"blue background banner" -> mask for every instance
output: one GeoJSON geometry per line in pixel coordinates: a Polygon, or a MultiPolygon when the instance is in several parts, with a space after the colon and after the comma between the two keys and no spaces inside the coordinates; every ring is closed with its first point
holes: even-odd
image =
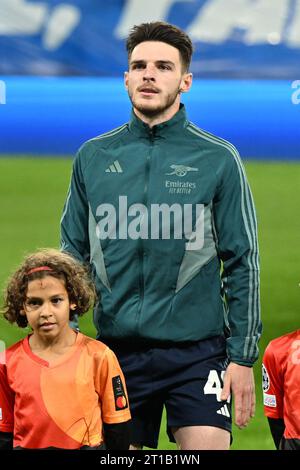
{"type": "Polygon", "coordinates": [[[184,29],[191,37],[195,45],[195,51],[192,70],[196,77],[215,78],[270,78],[295,80],[299,78],[300,66],[300,0],[108,0],[0,0],[0,75],[49,75],[120,76],[127,67],[124,40],[133,25],[146,21],[163,20],[176,24],[184,29]]]}
{"type": "Polygon", "coordinates": [[[74,154],[83,141],[127,122],[130,112],[130,104],[122,82],[123,72],[128,68],[124,40],[132,26],[146,21],[163,20],[176,24],[189,34],[196,46],[191,69],[195,78],[192,90],[183,97],[191,120],[201,127],[234,143],[243,157],[267,159],[296,159],[300,157],[300,0],[74,0],[0,0],[0,153],[48,155],[74,154]]]}
{"type": "MultiPolygon", "coordinates": [[[[131,111],[130,103],[121,78],[41,78],[35,77],[15,78],[5,78],[6,92],[6,105],[0,105],[0,154],[36,154],[37,156],[50,155],[74,154],[84,141],[127,122],[131,111]]],[[[249,158],[290,160],[300,158],[300,81],[293,84],[289,81],[217,80],[195,80],[190,92],[182,96],[190,119],[200,127],[232,142],[238,149],[243,157],[249,158]]]]}

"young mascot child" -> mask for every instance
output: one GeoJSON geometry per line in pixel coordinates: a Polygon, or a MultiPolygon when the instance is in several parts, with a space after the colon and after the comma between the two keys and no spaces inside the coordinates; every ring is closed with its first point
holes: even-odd
{"type": "Polygon", "coordinates": [[[124,378],[118,362],[113,352],[104,344],[73,330],[69,323],[75,314],[84,315],[95,302],[95,290],[85,268],[69,255],[53,249],[44,249],[28,256],[11,278],[5,291],[4,316],[10,323],[16,323],[21,329],[30,326],[32,333],[6,350],[0,365],[0,449],[111,449],[127,449],[129,445],[128,423],[130,419],[127,394],[124,378]]]}
{"type": "Polygon", "coordinates": [[[269,342],[264,354],[262,371],[263,375],[264,412],[268,420],[270,429],[276,448],[280,450],[300,450],[300,342],[300,329],[276,338],[269,342]]]}

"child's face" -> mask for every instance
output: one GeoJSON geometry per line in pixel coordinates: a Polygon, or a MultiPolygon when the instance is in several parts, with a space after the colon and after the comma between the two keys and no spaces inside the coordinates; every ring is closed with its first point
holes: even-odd
{"type": "Polygon", "coordinates": [[[37,279],[29,282],[27,290],[26,299],[24,305],[24,312],[21,313],[26,315],[29,324],[35,334],[45,338],[55,338],[63,332],[69,329],[69,325],[70,309],[76,308],[75,304],[70,304],[69,298],[64,283],[60,280],[51,276],[47,276],[41,279],[37,279]]]}

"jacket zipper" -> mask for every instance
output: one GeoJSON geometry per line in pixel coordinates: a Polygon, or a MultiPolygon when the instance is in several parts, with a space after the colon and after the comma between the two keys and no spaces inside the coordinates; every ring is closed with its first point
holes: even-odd
{"type": "MultiPolygon", "coordinates": [[[[139,248],[139,262],[140,266],[139,281],[140,300],[139,304],[137,322],[138,323],[140,318],[140,314],[142,310],[144,298],[144,253],[143,240],[141,237],[139,248]]],[[[148,208],[148,193],[149,181],[150,165],[151,157],[154,141],[154,134],[152,128],[149,133],[150,135],[149,139],[150,141],[150,148],[149,152],[147,156],[145,170],[145,182],[143,200],[143,204],[148,208]]]]}

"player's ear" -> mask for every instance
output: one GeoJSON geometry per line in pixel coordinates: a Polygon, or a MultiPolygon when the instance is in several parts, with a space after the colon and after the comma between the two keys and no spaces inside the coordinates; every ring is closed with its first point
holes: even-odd
{"type": "Polygon", "coordinates": [[[74,303],[73,303],[71,304],[70,305],[70,310],[75,311],[77,307],[78,306],[74,303]]]}
{"type": "Polygon", "coordinates": [[[192,83],[193,76],[192,73],[188,72],[184,74],[181,81],[180,92],[187,92],[190,90],[192,83]]]}
{"type": "Polygon", "coordinates": [[[128,89],[128,71],[125,71],[124,74],[124,84],[127,91],[128,89]]]}

